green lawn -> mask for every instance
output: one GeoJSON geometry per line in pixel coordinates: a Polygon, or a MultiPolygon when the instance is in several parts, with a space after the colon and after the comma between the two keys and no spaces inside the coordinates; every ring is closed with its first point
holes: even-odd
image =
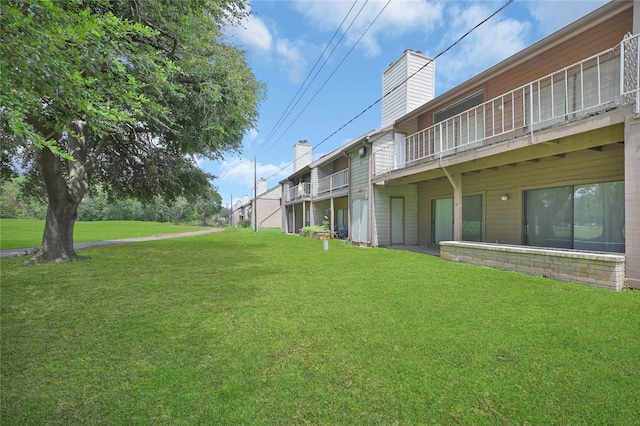
{"type": "Polygon", "coordinates": [[[632,425],[640,419],[640,291],[616,292],[450,262],[416,253],[348,246],[333,240],[325,252],[320,241],[266,231],[231,230],[201,236],[80,250],[80,254],[91,256],[91,262],[23,267],[21,258],[1,260],[1,421],[3,425],[81,424],[286,424],[386,424],[632,425]]]}
{"type": "MultiPolygon", "coordinates": [[[[182,225],[178,226],[166,223],[134,221],[101,221],[97,222],[76,222],[74,230],[74,242],[78,243],[85,242],[91,242],[130,238],[191,231],[205,228],[182,225]]],[[[19,219],[0,219],[0,249],[25,248],[41,246],[44,227],[44,221],[19,219]]]]}

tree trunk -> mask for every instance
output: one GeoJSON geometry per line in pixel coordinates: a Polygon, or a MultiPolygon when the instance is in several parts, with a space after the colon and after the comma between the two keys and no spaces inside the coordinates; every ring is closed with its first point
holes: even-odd
{"type": "Polygon", "coordinates": [[[200,226],[207,226],[206,219],[206,206],[201,206],[203,205],[199,206],[200,220],[200,226]]]}
{"type": "MultiPolygon", "coordinates": [[[[48,262],[66,262],[89,259],[76,254],[73,244],[73,235],[78,208],[88,187],[86,167],[86,147],[82,136],[80,140],[70,134],[67,138],[69,152],[77,161],[71,161],[65,160],[51,152],[48,148],[44,147],[37,152],[36,157],[47,195],[48,203],[46,219],[42,245],[33,257],[24,262],[25,265],[33,265],[48,262]],[[67,161],[67,173],[63,170],[62,161],[67,161]]],[[[71,129],[75,135],[83,135],[84,123],[74,122],[71,129]]]]}

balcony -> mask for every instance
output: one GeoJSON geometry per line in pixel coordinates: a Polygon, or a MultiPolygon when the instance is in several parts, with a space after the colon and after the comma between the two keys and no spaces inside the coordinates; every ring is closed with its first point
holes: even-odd
{"type": "Polygon", "coordinates": [[[344,169],[340,171],[323,178],[319,179],[318,183],[318,187],[317,196],[320,197],[330,196],[336,191],[348,188],[349,178],[349,169],[344,169]]]}
{"type": "Polygon", "coordinates": [[[286,204],[306,201],[310,201],[320,199],[324,199],[339,194],[344,195],[343,191],[347,189],[349,185],[349,169],[347,168],[320,179],[316,185],[307,182],[303,182],[290,186],[286,192],[286,204]]]}
{"type": "Polygon", "coordinates": [[[623,40],[620,45],[507,93],[415,133],[398,142],[381,147],[375,152],[374,171],[375,176],[480,147],[498,143],[596,113],[623,105],[635,104],[636,112],[640,112],[639,44],[637,35],[623,40]]]}
{"type": "Polygon", "coordinates": [[[289,188],[286,194],[287,195],[286,200],[287,203],[300,201],[307,200],[311,200],[311,184],[308,182],[302,182],[289,188]]]}

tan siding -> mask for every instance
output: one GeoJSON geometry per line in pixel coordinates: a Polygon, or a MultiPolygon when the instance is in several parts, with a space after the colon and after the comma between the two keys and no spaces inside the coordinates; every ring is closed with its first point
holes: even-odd
{"type": "Polygon", "coordinates": [[[333,164],[334,172],[337,172],[346,169],[348,166],[348,158],[345,156],[341,156],[336,159],[333,164]]]}
{"type": "MultiPolygon", "coordinates": [[[[519,163],[514,166],[504,166],[464,175],[462,185],[464,195],[483,194],[485,209],[483,217],[484,221],[484,241],[489,242],[499,242],[507,244],[522,244],[522,225],[523,191],[538,188],[621,180],[624,180],[623,144],[614,144],[603,147],[602,151],[594,150],[584,150],[568,154],[564,157],[548,157],[537,162],[519,163]],[[508,194],[508,201],[502,201],[500,196],[508,194]]],[[[431,242],[431,200],[436,198],[453,197],[453,190],[446,178],[419,183],[419,243],[423,245],[431,242]]]]}
{"type": "Polygon", "coordinates": [[[404,243],[407,245],[418,245],[418,206],[417,185],[404,185],[406,186],[393,187],[375,186],[375,199],[376,221],[375,225],[378,240],[377,244],[381,246],[389,246],[391,242],[390,240],[391,212],[391,197],[400,197],[404,198],[404,243]]]}

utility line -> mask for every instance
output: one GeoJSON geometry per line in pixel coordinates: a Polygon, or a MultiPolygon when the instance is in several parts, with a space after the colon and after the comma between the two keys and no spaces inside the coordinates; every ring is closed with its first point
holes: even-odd
{"type": "MultiPolygon", "coordinates": [[[[270,138],[274,136],[277,131],[283,125],[285,121],[293,111],[307,91],[318,75],[322,70],[340,44],[342,40],[347,34],[362,11],[369,1],[370,0],[366,0],[362,6],[347,28],[345,29],[340,38],[324,61],[307,86],[283,119],[278,121],[277,128],[274,128],[269,134],[265,140],[264,144],[261,147],[268,142],[269,142],[270,138]]],[[[342,28],[342,24],[347,18],[351,13],[357,2],[356,0],[353,4],[334,35],[342,28]]],[[[280,136],[281,137],[293,125],[300,115],[299,113],[296,117],[280,136]]],[[[296,94],[289,104],[290,106],[304,85],[304,82],[296,94]]],[[[329,46],[328,44],[321,56],[320,56],[316,62],[316,66],[329,46]]],[[[280,140],[277,137],[270,146],[269,149],[270,149],[280,140]]],[[[307,80],[313,71],[313,68],[307,77],[307,80]]],[[[286,109],[289,109],[288,105],[286,109]]],[[[333,37],[330,39],[333,40],[333,37]]]]}
{"type": "MultiPolygon", "coordinates": [[[[381,15],[382,13],[387,7],[390,4],[391,0],[388,0],[384,7],[380,11],[374,19],[347,53],[333,71],[303,108],[285,130],[281,135],[281,138],[297,120],[300,116],[307,108],[320,92],[340,67],[362,39],[381,15]]],[[[325,139],[325,140],[332,136],[347,125],[347,123],[331,135],[325,139]]],[[[315,146],[319,146],[324,140],[323,141],[315,146]]],[[[358,115],[358,116],[362,115],[364,112],[358,115]]],[[[350,120],[349,123],[355,119],[350,120]]]]}
{"type": "MultiPolygon", "coordinates": [[[[512,0],[507,0],[507,2],[494,12],[469,30],[453,43],[439,53],[419,69],[375,101],[358,114],[352,118],[317,144],[314,148],[319,146],[350,124],[365,113],[370,109],[382,101],[383,97],[387,96],[400,87],[419,72],[458,44],[474,31],[503,10],[514,1],[512,0]]],[[[282,171],[295,162],[295,159],[287,164],[279,170],[267,178],[268,179],[275,176],[282,171]]]]}
{"type": "MultiPolygon", "coordinates": [[[[272,129],[267,136],[264,142],[259,146],[257,151],[259,152],[261,148],[269,142],[271,138],[277,131],[293,110],[299,101],[313,82],[318,74],[330,58],[348,31],[355,20],[354,18],[348,28],[344,31],[342,36],[334,46],[329,55],[325,57],[323,63],[296,102],[292,107],[292,105],[309,79],[311,75],[329,48],[356,4],[358,0],[355,0],[351,7],[334,33],[303,82],[298,89],[296,93],[287,106],[272,129]]],[[[356,19],[362,10],[362,7],[356,16],[356,19]]]]}

